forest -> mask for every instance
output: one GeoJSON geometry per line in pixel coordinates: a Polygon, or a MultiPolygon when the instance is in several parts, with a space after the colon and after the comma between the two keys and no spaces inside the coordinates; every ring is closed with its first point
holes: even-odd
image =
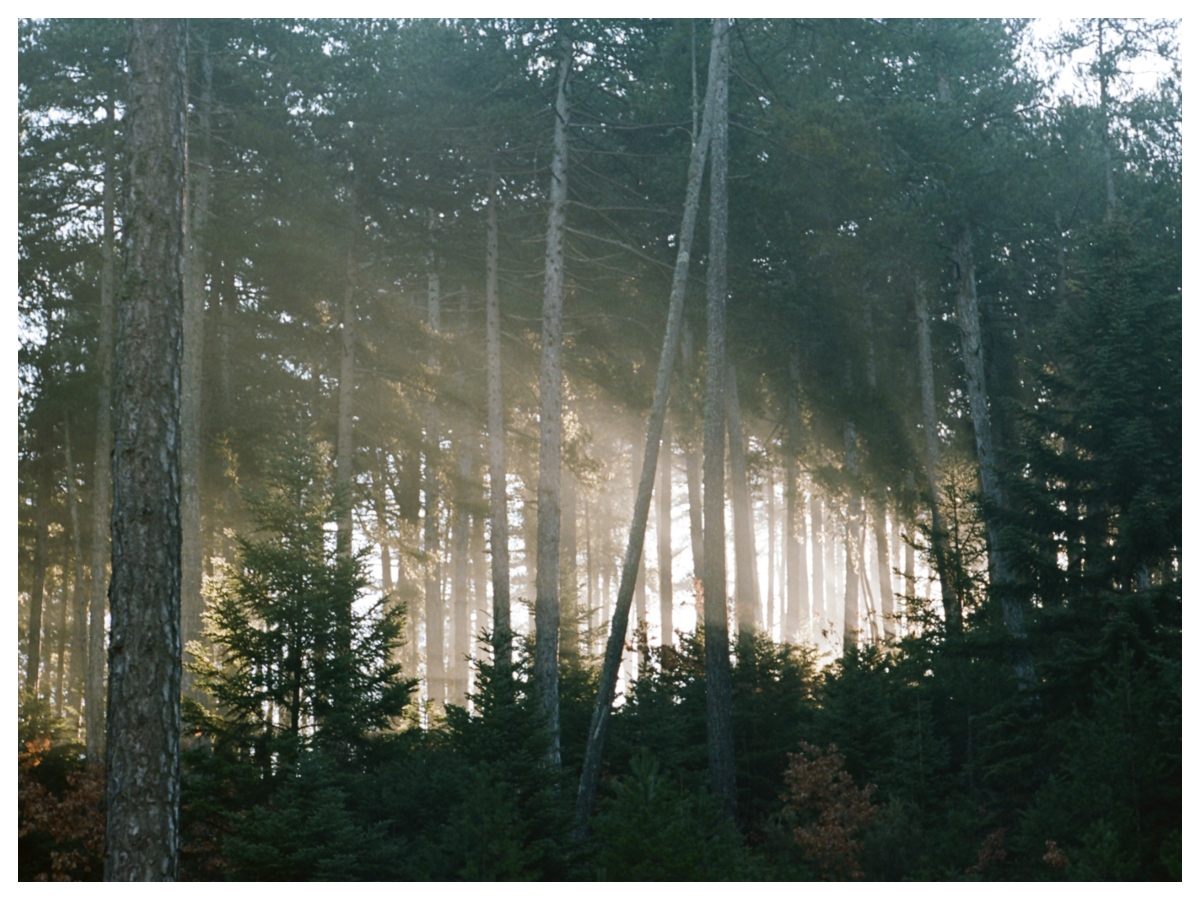
{"type": "Polygon", "coordinates": [[[1182,73],[1179,22],[1147,19],[285,20],[38,19],[18,22],[18,877],[22,880],[1180,880],[1182,876],[1182,73]]]}

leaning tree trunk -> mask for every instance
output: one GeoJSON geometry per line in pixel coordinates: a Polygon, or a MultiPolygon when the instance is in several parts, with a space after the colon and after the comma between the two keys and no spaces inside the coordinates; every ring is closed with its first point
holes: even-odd
{"type": "Polygon", "coordinates": [[[548,760],[553,767],[560,767],[558,642],[561,612],[559,602],[560,506],[562,415],[562,327],[564,284],[564,242],[566,223],[569,106],[567,92],[574,51],[569,39],[560,33],[562,52],[555,109],[555,130],[549,217],[547,232],[542,330],[542,353],[539,383],[539,418],[540,422],[535,607],[536,642],[532,685],[550,738],[548,760]]]}
{"type": "Polygon", "coordinates": [[[704,588],[705,670],[708,753],[711,787],[727,817],[736,816],[737,795],[732,722],[732,707],[726,590],[724,494],[726,352],[725,348],[726,276],[728,225],[727,190],[728,83],[728,20],[714,20],[713,60],[709,67],[718,73],[710,80],[713,106],[709,265],[707,283],[707,363],[704,410],[704,588]]]}
{"type": "Polygon", "coordinates": [[[493,635],[494,658],[497,678],[506,684],[511,672],[512,647],[509,572],[508,526],[504,418],[501,377],[500,316],[498,289],[498,240],[496,175],[494,169],[490,174],[487,222],[486,339],[489,449],[490,539],[491,551],[493,635]]]}
{"type": "MultiPolygon", "coordinates": [[[[202,594],[203,554],[201,531],[201,463],[204,324],[206,300],[204,230],[208,214],[211,180],[209,115],[211,107],[212,66],[206,35],[201,31],[201,62],[203,86],[197,109],[198,141],[189,141],[190,146],[201,150],[189,154],[188,228],[184,267],[183,353],[182,359],[180,460],[182,481],[181,492],[181,638],[185,653],[189,642],[201,640],[204,599],[202,594]]],[[[194,676],[187,669],[183,673],[183,691],[192,696],[194,676]]]]}
{"type": "Polygon", "coordinates": [[[961,600],[954,586],[954,578],[948,570],[948,560],[946,550],[946,535],[941,513],[941,500],[939,480],[940,446],[936,413],[929,312],[923,279],[917,275],[914,295],[918,345],[918,367],[922,401],[922,423],[925,441],[925,465],[930,496],[931,521],[930,538],[931,551],[940,582],[947,634],[953,638],[962,634],[962,611],[961,600]]]}
{"type": "Polygon", "coordinates": [[[105,172],[102,199],[104,223],[101,250],[100,307],[96,361],[98,374],[97,415],[93,480],[92,535],[90,565],[90,589],[86,686],[85,693],[85,748],[88,760],[96,763],[102,759],[105,748],[105,618],[108,588],[109,533],[112,497],[112,401],[115,262],[115,100],[111,93],[106,99],[106,127],[105,172]]]}
{"type": "Polygon", "coordinates": [[[186,23],[182,20],[131,20],[128,49],[130,77],[128,113],[129,183],[123,284],[118,301],[115,358],[111,614],[105,850],[105,880],[176,880],[178,870],[181,717],[180,712],[180,387],[182,346],[186,120],[186,23]]]}
{"type": "MultiPolygon", "coordinates": [[[[710,67],[709,92],[699,139],[693,142],[689,165],[685,202],[670,298],[663,350],[660,358],[647,433],[642,467],[617,595],[604,655],[596,699],[590,724],[576,807],[575,831],[578,838],[584,834],[594,806],[600,771],[636,579],[642,553],[658,455],[666,413],[672,371],[682,336],[682,312],[699,203],[701,183],[710,136],[715,94],[712,84],[718,70],[710,67]]],[[[713,61],[720,55],[720,42],[714,36],[713,61]]]]}
{"type": "Polygon", "coordinates": [[[970,233],[965,226],[960,232],[953,249],[953,258],[957,271],[957,311],[970,408],[980,472],[981,491],[984,499],[990,590],[998,596],[1007,633],[1017,644],[1015,666],[1018,678],[1025,685],[1033,678],[1032,664],[1025,641],[1024,609],[1012,590],[1013,573],[997,515],[1006,506],[997,468],[984,370],[980,321],[970,233]]]}
{"type": "Polygon", "coordinates": [[[734,527],[735,571],[735,609],[739,636],[757,631],[761,623],[756,585],[756,558],[753,516],[745,457],[745,442],[742,430],[735,368],[729,365],[726,392],[726,407],[729,444],[731,487],[734,527]]]}

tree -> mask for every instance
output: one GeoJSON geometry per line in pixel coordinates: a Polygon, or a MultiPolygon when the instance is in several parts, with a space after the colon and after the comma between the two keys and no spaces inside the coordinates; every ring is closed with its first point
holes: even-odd
{"type": "Polygon", "coordinates": [[[132,20],[129,27],[130,92],[128,110],[129,186],[122,285],[117,300],[115,355],[111,616],[107,734],[107,815],[105,839],[105,880],[176,880],[178,867],[180,764],[180,546],[179,391],[182,344],[185,162],[186,158],[186,23],[181,20],[132,20]]]}

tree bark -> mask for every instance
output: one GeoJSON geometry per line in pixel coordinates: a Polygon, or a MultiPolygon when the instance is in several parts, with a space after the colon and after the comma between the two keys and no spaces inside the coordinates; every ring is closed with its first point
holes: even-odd
{"type": "Polygon", "coordinates": [[[726,395],[729,444],[731,487],[734,527],[735,571],[735,610],[739,633],[756,631],[761,627],[760,606],[756,588],[756,557],[753,516],[745,457],[746,447],[741,425],[740,407],[735,369],[731,364],[728,368],[726,395]]]}
{"type": "Polygon", "coordinates": [[[894,639],[896,633],[895,622],[895,597],[890,560],[890,553],[886,527],[886,508],[883,502],[877,502],[872,509],[872,522],[877,554],[876,558],[879,582],[879,611],[883,621],[883,630],[885,638],[889,642],[894,639]]]}
{"type": "MultiPolygon", "coordinates": [[[[576,807],[575,829],[577,837],[583,837],[594,806],[612,703],[614,699],[636,576],[641,558],[673,367],[682,337],[682,315],[703,172],[710,139],[716,71],[710,67],[709,90],[699,139],[693,142],[689,165],[686,195],[670,298],[663,350],[659,362],[641,472],[615,606],[608,635],[595,704],[590,724],[576,807]]],[[[722,52],[714,36],[713,61],[722,52]]]]}
{"type": "Polygon", "coordinates": [[[558,648],[561,611],[559,601],[560,503],[562,415],[562,325],[564,290],[564,242],[566,223],[569,107],[568,86],[573,59],[573,45],[560,30],[559,39],[562,52],[555,109],[554,152],[551,167],[550,211],[547,231],[542,329],[542,353],[539,383],[539,443],[538,520],[535,595],[535,653],[532,684],[550,739],[548,761],[555,769],[561,765],[560,749],[558,648]]]}
{"type": "Polygon", "coordinates": [[[489,447],[489,510],[492,584],[492,619],[494,658],[497,678],[506,682],[511,673],[512,644],[509,572],[507,471],[501,372],[500,313],[498,290],[498,196],[494,167],[489,176],[489,200],[487,214],[486,338],[489,447]]]}
{"type": "Polygon", "coordinates": [[[809,512],[811,522],[812,564],[812,617],[818,631],[812,635],[815,642],[828,627],[827,621],[829,617],[826,602],[825,549],[824,539],[823,502],[815,493],[810,493],[809,512]]]}
{"type": "MultiPolygon", "coordinates": [[[[767,552],[768,560],[767,570],[768,576],[765,600],[765,629],[768,636],[773,637],[775,632],[776,561],[777,557],[776,544],[775,467],[769,463],[767,473],[766,498],[766,511],[768,546],[767,552]]],[[[784,575],[781,579],[781,595],[786,599],[786,580],[784,575]]],[[[785,630],[781,627],[781,640],[786,640],[785,630]]],[[[781,610],[781,624],[785,617],[781,610]]],[[[783,542],[786,548],[786,536],[783,542]]]]}
{"type": "Polygon", "coordinates": [[[31,698],[40,697],[39,685],[41,665],[42,625],[49,536],[49,513],[51,498],[51,476],[47,448],[51,442],[39,435],[39,446],[37,464],[37,480],[35,496],[35,533],[33,571],[33,579],[30,591],[29,616],[25,681],[25,692],[31,698]]]}
{"type": "Polygon", "coordinates": [[[186,23],[182,20],[131,20],[129,32],[130,89],[128,111],[129,182],[123,285],[118,298],[114,414],[111,616],[105,851],[105,880],[176,880],[178,867],[180,776],[180,550],[180,389],[182,342],[185,179],[186,175],[186,23]]]}
{"type": "MultiPolygon", "coordinates": [[[[202,594],[203,554],[201,530],[202,410],[205,307],[206,303],[204,231],[208,215],[211,180],[209,115],[211,107],[212,66],[206,34],[201,28],[199,34],[201,45],[202,92],[197,108],[198,141],[189,141],[189,192],[187,214],[189,218],[184,269],[183,351],[182,363],[180,461],[182,481],[181,508],[182,545],[181,558],[181,638],[185,656],[188,643],[201,640],[204,599],[202,594]]],[[[193,674],[185,669],[182,676],[184,694],[193,695],[193,674]]]]}
{"type": "Polygon", "coordinates": [[[708,276],[707,281],[707,364],[704,412],[704,586],[705,670],[708,751],[711,787],[727,817],[735,817],[737,798],[732,722],[732,708],[726,591],[724,499],[725,409],[724,389],[727,378],[725,344],[727,241],[728,237],[727,174],[728,109],[727,92],[729,21],[717,18],[713,31],[713,59],[709,67],[717,73],[710,81],[713,99],[713,114],[708,276]]]}
{"type": "Polygon", "coordinates": [[[70,660],[70,691],[77,711],[81,711],[87,665],[87,597],[84,587],[82,534],[80,524],[78,490],[69,415],[64,418],[64,449],[67,472],[67,496],[69,524],[71,530],[73,563],[72,596],[72,624],[70,660]]]}
{"type": "Polygon", "coordinates": [[[577,573],[578,544],[577,539],[577,486],[574,476],[568,469],[562,472],[561,499],[561,534],[560,593],[562,613],[560,627],[560,654],[562,658],[578,659],[579,649],[579,591],[577,573]]]}
{"type": "Polygon", "coordinates": [[[459,476],[456,501],[453,514],[453,560],[451,576],[452,618],[451,658],[449,667],[450,681],[449,701],[461,705],[465,704],[468,678],[468,657],[471,652],[469,578],[470,521],[468,492],[473,466],[473,436],[466,427],[460,427],[459,444],[459,476]]]}
{"type": "Polygon", "coordinates": [[[861,499],[857,484],[859,472],[858,463],[856,426],[852,420],[847,420],[844,431],[845,445],[845,465],[851,481],[846,513],[845,536],[845,572],[842,635],[844,652],[851,652],[858,647],[860,626],[859,609],[859,564],[857,553],[860,543],[861,499]]]}
{"type": "Polygon", "coordinates": [[[803,511],[803,497],[798,484],[797,458],[800,448],[801,427],[799,403],[796,394],[799,388],[799,358],[794,352],[790,364],[791,384],[787,401],[787,434],[788,438],[786,500],[786,530],[784,544],[787,563],[787,596],[786,641],[803,641],[811,636],[812,613],[810,606],[805,534],[805,519],[803,511]]]}
{"type": "MultiPolygon", "coordinates": [[[[689,511],[689,532],[693,563],[693,579],[700,579],[703,568],[703,522],[701,456],[697,446],[691,446],[685,452],[685,461],[689,511]]],[[[690,378],[692,370],[692,348],[693,340],[691,327],[685,322],[682,348],[684,369],[690,378]]],[[[703,610],[698,609],[697,613],[698,617],[703,610]]]]}
{"type": "Polygon", "coordinates": [[[113,431],[112,405],[115,259],[115,99],[111,93],[106,99],[106,126],[105,171],[102,199],[104,221],[101,248],[101,281],[97,355],[98,388],[93,493],[87,668],[85,699],[85,749],[89,761],[101,761],[105,751],[105,619],[109,581],[108,568],[113,469],[112,452],[113,431]]]}
{"type": "Polygon", "coordinates": [[[353,413],[355,386],[355,351],[357,322],[355,300],[357,266],[355,255],[356,232],[361,225],[356,206],[355,186],[351,184],[349,208],[343,296],[341,316],[340,367],[338,386],[338,418],[336,472],[336,485],[339,496],[339,506],[337,520],[337,556],[346,560],[353,554],[353,532],[354,440],[353,413]]]}
{"type": "MultiPolygon", "coordinates": [[[[440,433],[436,402],[430,401],[427,412],[424,476],[425,511],[423,528],[425,622],[427,695],[431,704],[444,704],[446,699],[444,622],[445,616],[441,592],[441,553],[438,524],[440,492],[437,471],[437,462],[440,456],[440,433]]],[[[440,280],[436,271],[428,275],[428,313],[430,329],[436,335],[440,330],[440,280]]],[[[431,368],[436,368],[436,355],[431,361],[431,368]]]]}
{"type": "Polygon", "coordinates": [[[674,627],[673,622],[673,579],[671,530],[672,526],[672,447],[670,423],[665,421],[662,442],[663,463],[659,470],[657,528],[661,641],[662,646],[671,646],[673,642],[674,627]]]}

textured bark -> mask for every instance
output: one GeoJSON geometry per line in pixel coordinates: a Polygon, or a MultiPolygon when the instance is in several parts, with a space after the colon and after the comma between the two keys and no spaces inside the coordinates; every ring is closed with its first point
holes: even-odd
{"type": "Polygon", "coordinates": [[[102,194],[103,224],[101,259],[100,305],[96,363],[98,379],[96,436],[93,469],[93,493],[87,667],[85,698],[85,749],[89,760],[98,761],[103,757],[105,745],[105,619],[108,589],[109,536],[112,495],[112,398],[115,265],[115,101],[111,93],[106,99],[106,121],[105,174],[102,194]]]}
{"type": "MultiPolygon", "coordinates": [[[[446,697],[444,621],[445,616],[441,592],[441,553],[438,522],[440,493],[437,472],[437,462],[440,456],[440,433],[436,402],[430,402],[427,411],[424,472],[425,511],[423,532],[426,657],[427,695],[431,703],[444,704],[446,697]]],[[[434,272],[428,276],[428,320],[431,329],[435,334],[440,331],[440,277],[434,272]]],[[[436,357],[431,362],[431,368],[436,368],[436,357]]]]}
{"type": "Polygon", "coordinates": [[[661,645],[672,646],[674,633],[673,616],[673,578],[671,533],[672,523],[672,445],[669,422],[665,422],[662,440],[663,463],[659,468],[659,480],[657,488],[658,510],[657,522],[659,591],[661,634],[661,645]]]}
{"type": "Polygon", "coordinates": [[[555,109],[554,152],[551,165],[550,209],[547,233],[542,324],[542,352],[539,385],[539,428],[538,520],[535,595],[535,620],[536,640],[532,685],[550,737],[548,760],[556,769],[560,764],[558,643],[561,612],[559,602],[560,502],[562,415],[562,324],[564,289],[564,242],[566,223],[569,106],[568,85],[573,59],[573,47],[569,39],[560,33],[562,49],[555,109]]]}
{"type": "Polygon", "coordinates": [[[724,499],[726,356],[725,352],[726,272],[728,217],[726,181],[728,134],[728,20],[714,19],[712,68],[717,72],[711,83],[713,122],[711,144],[710,246],[707,285],[707,365],[704,410],[704,621],[707,742],[711,788],[727,817],[735,817],[737,797],[732,722],[732,708],[726,591],[724,499]]]}
{"type": "Polygon", "coordinates": [[[859,570],[858,549],[860,545],[861,513],[861,498],[857,488],[858,473],[858,460],[856,427],[853,421],[848,420],[845,425],[844,435],[845,443],[845,465],[851,480],[850,492],[846,512],[845,537],[845,569],[842,638],[844,650],[849,652],[858,646],[860,628],[859,607],[859,570]]]}
{"type": "MultiPolygon", "coordinates": [[[[969,403],[979,464],[981,488],[985,504],[985,519],[988,549],[988,566],[991,589],[998,595],[1006,630],[1011,638],[1023,644],[1025,637],[1024,612],[1020,602],[1009,590],[1013,577],[1008,555],[995,513],[1006,505],[997,468],[984,370],[981,332],[970,231],[963,227],[952,250],[957,273],[957,311],[969,403]]],[[[1033,676],[1026,647],[1017,650],[1017,673],[1024,683],[1033,676]]]]}
{"type": "Polygon", "coordinates": [[[922,401],[922,422],[925,441],[925,465],[930,498],[931,517],[930,548],[940,581],[947,634],[954,637],[962,633],[961,601],[954,587],[953,578],[948,570],[945,544],[946,535],[941,516],[941,501],[939,480],[940,446],[936,413],[929,314],[924,281],[917,275],[914,296],[918,344],[918,369],[922,401]]]}
{"type": "Polygon", "coordinates": [[[25,691],[31,698],[40,696],[39,686],[41,666],[42,629],[45,579],[47,566],[49,511],[51,499],[49,466],[45,448],[49,442],[41,438],[37,466],[37,484],[35,498],[35,523],[33,576],[30,593],[25,682],[25,691]]]}
{"type": "Polygon", "coordinates": [[[512,648],[507,504],[508,500],[504,414],[501,377],[500,314],[498,284],[498,238],[496,177],[493,169],[490,176],[487,219],[486,334],[487,394],[488,398],[490,531],[492,588],[492,622],[494,655],[497,677],[503,680],[509,678],[512,648]]]}
{"type": "Polygon", "coordinates": [[[185,166],[186,156],[186,23],[181,20],[132,20],[129,28],[128,191],[123,282],[117,305],[115,353],[110,675],[107,732],[105,880],[175,880],[177,876],[180,781],[180,386],[182,346],[185,166]]]}
{"type": "Polygon", "coordinates": [[[731,487],[731,501],[734,525],[735,573],[735,611],[739,633],[757,631],[761,626],[760,604],[757,592],[756,575],[757,565],[752,508],[745,457],[746,447],[741,425],[740,407],[735,369],[731,364],[728,368],[728,381],[726,389],[727,421],[729,444],[731,487]]]}
{"type": "MultiPolygon", "coordinates": [[[[197,134],[189,137],[189,190],[187,214],[189,218],[184,266],[183,350],[181,382],[181,420],[180,459],[182,483],[181,506],[182,545],[181,558],[181,638],[185,653],[189,642],[201,640],[204,603],[202,592],[203,560],[201,529],[201,458],[204,326],[206,300],[204,230],[208,214],[211,182],[209,118],[212,100],[212,66],[207,40],[201,30],[201,54],[202,88],[197,110],[197,134]]],[[[192,695],[194,675],[186,669],[183,673],[183,692],[192,695]]]]}
{"type": "Polygon", "coordinates": [[[80,526],[79,502],[70,423],[70,416],[64,418],[64,450],[67,475],[67,491],[68,521],[71,532],[73,566],[71,608],[72,625],[70,649],[70,672],[69,689],[77,711],[81,708],[79,701],[83,694],[87,655],[86,596],[84,589],[82,534],[80,526]]]}
{"type": "MultiPolygon", "coordinates": [[[[666,413],[672,371],[682,338],[682,314],[705,160],[708,150],[714,98],[713,81],[717,72],[710,67],[709,92],[699,139],[694,142],[691,150],[685,200],[662,353],[660,358],[647,433],[642,467],[617,595],[604,654],[597,695],[589,728],[584,762],[577,799],[575,827],[577,836],[583,835],[594,806],[611,709],[615,693],[638,567],[641,559],[658,455],[666,413]]],[[[713,60],[717,59],[719,52],[718,42],[714,39],[713,60]]]]}

